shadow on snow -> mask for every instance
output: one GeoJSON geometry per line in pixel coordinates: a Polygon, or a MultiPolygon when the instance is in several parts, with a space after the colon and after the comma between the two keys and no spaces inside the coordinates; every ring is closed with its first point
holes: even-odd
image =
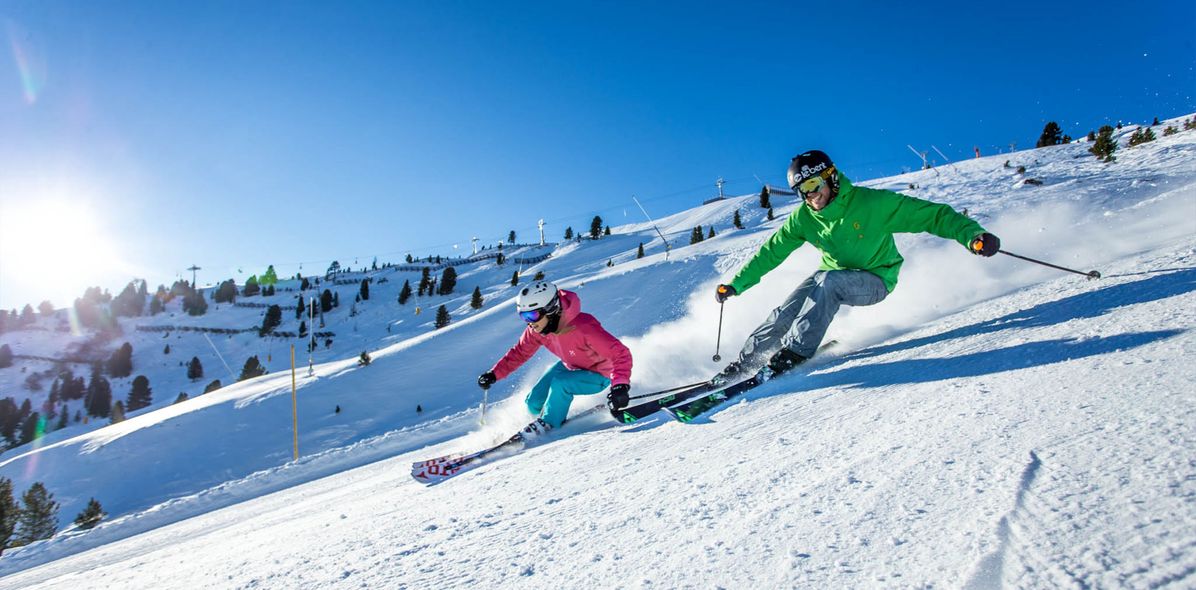
{"type": "Polygon", "coordinates": [[[1112,286],[1045,303],[995,319],[958,328],[942,333],[865,349],[843,357],[847,359],[859,359],[916,348],[957,338],[964,338],[1011,328],[1023,328],[1044,327],[1074,319],[1099,317],[1116,308],[1159,300],[1196,290],[1196,268],[1190,268],[1141,280],[1112,286]]]}
{"type": "MultiPolygon", "coordinates": [[[[964,377],[972,377],[1046,365],[1135,348],[1181,334],[1186,330],[1174,329],[1118,334],[1100,337],[1056,339],[1026,343],[999,349],[942,358],[923,358],[871,364],[835,369],[848,360],[859,360],[894,352],[922,347],[954,339],[980,335],[1010,328],[1046,327],[1074,319],[1100,317],[1119,307],[1161,300],[1196,290],[1196,268],[1187,268],[1137,281],[1115,285],[1045,303],[998,318],[923,337],[865,349],[818,368],[819,372],[794,379],[782,379],[745,395],[747,399],[768,397],[784,393],[796,393],[826,388],[861,388],[932,382],[964,377]]],[[[658,422],[638,426],[637,430],[658,427],[658,422]]],[[[708,415],[694,422],[710,420],[708,415]]]]}

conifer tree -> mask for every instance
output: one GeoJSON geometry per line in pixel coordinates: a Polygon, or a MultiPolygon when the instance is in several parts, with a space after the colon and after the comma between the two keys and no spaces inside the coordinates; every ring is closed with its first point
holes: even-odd
{"type": "Polygon", "coordinates": [[[22,497],[23,505],[19,512],[17,525],[16,540],[13,546],[22,546],[40,540],[51,538],[57,531],[57,525],[59,505],[41,482],[35,482],[22,497]]]}
{"type": "Polygon", "coordinates": [[[20,435],[19,444],[26,444],[40,438],[44,433],[44,422],[39,412],[32,412],[25,420],[22,426],[20,435]]]}
{"type": "Polygon", "coordinates": [[[1141,127],[1132,133],[1130,140],[1128,141],[1128,145],[1131,147],[1155,140],[1156,138],[1153,130],[1148,127],[1141,127]]]}
{"type": "Polygon", "coordinates": [[[107,379],[103,377],[98,370],[93,370],[91,380],[87,387],[85,408],[88,414],[93,417],[108,417],[110,413],[112,404],[111,385],[107,379]]]}
{"type": "Polygon", "coordinates": [[[208,305],[201,292],[194,290],[189,290],[183,299],[183,308],[189,315],[196,316],[200,316],[205,315],[208,305]]]}
{"type": "Polygon", "coordinates": [[[119,317],[134,317],[139,316],[143,313],[145,302],[144,296],[140,294],[138,287],[141,283],[136,280],[127,284],[120,294],[114,299],[111,305],[111,309],[113,314],[119,317]]]}
{"type": "Polygon", "coordinates": [[[222,387],[221,381],[217,379],[208,384],[205,388],[203,392],[205,394],[218,390],[222,387]]]}
{"type": "Polygon", "coordinates": [[[457,280],[457,273],[454,267],[449,266],[444,269],[439,283],[438,294],[443,295],[448,295],[452,293],[455,288],[457,280]]]}
{"type": "Polygon", "coordinates": [[[242,294],[246,297],[254,296],[260,293],[261,289],[256,275],[251,275],[246,281],[242,291],[242,294]]]}
{"type": "Polygon", "coordinates": [[[308,329],[306,321],[301,321],[298,332],[298,338],[305,338],[308,334],[308,329]]]}
{"type": "Polygon", "coordinates": [[[261,365],[257,355],[248,357],[245,363],[238,379],[238,381],[242,381],[260,376],[266,374],[266,368],[261,365]]]}
{"type": "Polygon", "coordinates": [[[450,324],[451,318],[445,306],[440,305],[437,310],[434,324],[436,329],[442,328],[450,324]]]}
{"type": "Polygon", "coordinates": [[[518,270],[517,270],[513,272],[513,274],[510,283],[511,286],[515,286],[518,285],[519,281],[519,277],[518,270]]]}
{"type": "Polygon", "coordinates": [[[713,226],[714,225],[710,226],[707,238],[713,238],[717,235],[716,234],[715,230],[713,226]]]}
{"type": "Polygon", "coordinates": [[[762,189],[760,195],[760,207],[766,209],[771,209],[770,196],[770,189],[766,184],[762,189]]]}
{"type": "Polygon", "coordinates": [[[598,239],[601,235],[603,223],[601,217],[596,215],[592,220],[591,224],[590,233],[590,237],[593,239],[598,239]]]}
{"type": "Polygon", "coordinates": [[[643,244],[644,243],[640,242],[637,250],[637,254],[636,258],[638,259],[642,259],[645,255],[643,244]]]}
{"type": "Polygon", "coordinates": [[[38,305],[38,310],[42,317],[47,318],[51,317],[55,311],[52,303],[47,300],[38,305]]]}
{"type": "Polygon", "coordinates": [[[89,501],[85,509],[78,514],[74,521],[80,530],[90,530],[100,523],[106,515],[103,510],[101,505],[93,496],[89,501]]]}
{"type": "Polygon", "coordinates": [[[11,348],[7,343],[0,346],[0,368],[6,368],[12,366],[13,362],[13,353],[11,348]]]}
{"type": "Polygon", "coordinates": [[[507,243],[514,244],[516,240],[516,232],[513,230],[511,230],[508,236],[507,243]]]}
{"type": "Polygon", "coordinates": [[[14,497],[12,481],[4,477],[0,477],[0,556],[9,547],[15,532],[19,514],[19,507],[14,497]]]}
{"type": "Polygon", "coordinates": [[[1036,145],[1036,148],[1058,145],[1062,143],[1062,132],[1060,127],[1057,122],[1051,121],[1045,125],[1036,145]]]}
{"type": "Polygon", "coordinates": [[[152,390],[150,386],[148,378],[143,375],[140,375],[133,379],[131,390],[127,398],[126,406],[129,412],[133,412],[152,404],[152,390]]]}
{"type": "Polygon", "coordinates": [[[412,290],[410,285],[409,280],[405,280],[404,284],[402,288],[398,297],[398,303],[401,305],[405,305],[410,298],[412,294],[412,290]]]}
{"type": "Polygon", "coordinates": [[[475,289],[471,297],[470,305],[472,309],[480,309],[483,307],[484,301],[479,287],[475,287],[475,289]]]}
{"type": "Polygon", "coordinates": [[[769,207],[768,210],[767,215],[767,219],[769,220],[773,220],[774,218],[774,212],[772,207],[769,207]]]}
{"type": "Polygon", "coordinates": [[[695,227],[691,230],[690,245],[696,244],[703,241],[704,237],[700,226],[695,227]]]}
{"type": "Polygon", "coordinates": [[[332,293],[329,289],[325,289],[321,294],[320,299],[321,312],[324,313],[330,312],[333,308],[334,298],[332,293]]]}
{"type": "Polygon", "coordinates": [[[201,362],[195,355],[193,358],[188,362],[187,369],[187,376],[191,381],[195,381],[204,377],[204,370],[201,362]]]}
{"type": "Polygon", "coordinates": [[[574,236],[574,234],[573,230],[571,226],[566,228],[564,235],[564,239],[567,240],[572,240],[574,236]]]}
{"type": "Polygon", "coordinates": [[[741,219],[740,214],[738,209],[736,209],[733,219],[733,226],[737,229],[743,229],[744,227],[741,219]]]}
{"type": "Polygon", "coordinates": [[[421,279],[419,284],[418,295],[422,296],[426,293],[431,293],[431,288],[432,280],[430,277],[430,267],[423,267],[421,274],[421,279]]]}
{"type": "Polygon", "coordinates": [[[369,298],[369,286],[370,282],[368,278],[362,280],[360,285],[359,296],[362,301],[367,301],[369,298]]]}
{"type": "Polygon", "coordinates": [[[281,324],[281,316],[282,314],[280,306],[276,305],[270,305],[263,320],[263,323],[259,331],[260,336],[264,336],[268,334],[281,324]]]}
{"type": "Polygon", "coordinates": [[[1117,151],[1117,143],[1112,136],[1114,130],[1111,126],[1105,125],[1100,128],[1097,138],[1093,145],[1089,150],[1093,155],[1105,162],[1111,162],[1115,161],[1114,153],[1117,151]]]}
{"type": "Polygon", "coordinates": [[[190,398],[186,392],[180,392],[173,404],[176,404],[187,401],[190,398]]]}
{"type": "Polygon", "coordinates": [[[264,286],[275,286],[278,280],[276,272],[273,265],[269,265],[267,271],[262,276],[258,283],[264,286]]]}
{"type": "Polygon", "coordinates": [[[131,344],[126,342],[112,354],[107,362],[106,369],[111,376],[119,378],[128,377],[131,373],[133,369],[131,344]]]}
{"type": "Polygon", "coordinates": [[[15,446],[17,442],[16,436],[21,416],[15,401],[10,397],[0,400],[0,434],[4,439],[8,446],[15,446]]]}
{"type": "Polygon", "coordinates": [[[359,357],[358,364],[361,366],[368,366],[372,361],[372,359],[368,352],[369,351],[363,351],[359,357]]]}
{"type": "Polygon", "coordinates": [[[213,301],[220,303],[234,303],[237,295],[237,290],[233,279],[222,281],[213,294],[213,301]]]}
{"type": "Polygon", "coordinates": [[[611,234],[611,229],[609,225],[607,225],[604,230],[604,236],[610,236],[611,234]]]}

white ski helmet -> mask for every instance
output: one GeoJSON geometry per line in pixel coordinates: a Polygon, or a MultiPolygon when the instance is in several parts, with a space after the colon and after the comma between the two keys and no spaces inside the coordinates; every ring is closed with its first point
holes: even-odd
{"type": "Polygon", "coordinates": [[[560,310],[560,305],[557,287],[553,283],[546,281],[537,281],[522,289],[517,298],[517,308],[520,313],[538,310],[547,314],[555,313],[560,310]]]}

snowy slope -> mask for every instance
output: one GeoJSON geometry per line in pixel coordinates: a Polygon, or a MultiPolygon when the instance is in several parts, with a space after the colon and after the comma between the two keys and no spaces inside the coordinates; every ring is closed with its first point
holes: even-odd
{"type": "MultiPolygon", "coordinates": [[[[901,236],[907,264],[894,296],[874,308],[847,310],[830,329],[847,351],[814,362],[809,376],[775,381],[693,425],[658,420],[617,428],[602,416],[573,422],[553,441],[427,489],[407,477],[410,461],[491,441],[527,420],[517,398],[550,360],[542,356],[491,393],[511,400],[479,431],[473,378],[514,342],[520,327],[507,305],[494,305],[445,330],[399,341],[359,369],[352,358],[318,365],[316,378],[300,379],[301,461],[290,463],[290,376],[270,375],[4,460],[0,472],[20,489],[42,480],[62,503],[65,522],[94,494],[115,517],[89,533],[71,531],[0,558],[2,587],[153,587],[174,585],[235,587],[542,585],[595,586],[1029,587],[1190,585],[1196,566],[1196,470],[1191,459],[1196,311],[1196,135],[1189,132],[1120,152],[1118,164],[1094,166],[1081,144],[1014,154],[1044,186],[1028,186],[994,157],[872,182],[967,208],[1014,251],[1106,274],[1095,283],[1002,257],[985,261],[932,237],[901,236]]],[[[717,310],[709,288],[743,262],[782,219],[766,223],[749,195],[657,220],[676,232],[703,223],[727,223],[735,208],[754,213],[744,231],[720,230],[716,239],[634,261],[634,248],[656,234],[647,226],[620,228],[609,239],[562,247],[543,266],[634,349],[636,392],[702,377],[711,372],[717,310]]],[[[817,260],[804,248],[757,287],[728,304],[722,344],[724,357],[817,260]]]]}

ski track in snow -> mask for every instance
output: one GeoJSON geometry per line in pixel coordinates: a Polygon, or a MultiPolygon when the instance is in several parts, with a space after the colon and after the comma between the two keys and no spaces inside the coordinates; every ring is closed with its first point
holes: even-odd
{"type": "MultiPolygon", "coordinates": [[[[1100,268],[1107,278],[1093,282],[1002,259],[981,261],[920,236],[901,236],[908,263],[891,302],[842,314],[828,333],[845,344],[810,362],[802,374],[774,380],[686,425],[658,415],[626,428],[598,415],[571,422],[542,444],[486,461],[443,484],[425,488],[408,477],[411,462],[455,450],[474,450],[524,422],[518,393],[500,401],[486,428],[473,431],[472,399],[461,395],[433,420],[357,440],[124,515],[86,534],[72,533],[0,557],[0,588],[457,588],[488,587],[743,588],[1178,588],[1196,585],[1196,331],[1196,172],[1193,141],[1181,135],[1119,153],[1121,169],[1070,158],[1083,144],[1011,154],[1014,166],[1042,157],[1042,207],[1021,211],[1023,224],[1010,221],[981,194],[1019,181],[989,158],[867,183],[898,188],[917,183],[915,194],[972,208],[984,224],[994,223],[1010,249],[1051,252],[1059,263],[1100,268]],[[1103,236],[1099,250],[1067,241],[1075,234],[1103,236]],[[1078,189],[1094,202],[1055,206],[1078,189]]],[[[674,252],[606,268],[603,263],[628,246],[602,243],[567,282],[614,333],[631,336],[638,384],[665,385],[709,373],[713,341],[709,286],[743,262],[781,219],[674,252]],[[660,291],[684,287],[687,299],[669,306],[660,291]],[[651,317],[644,307],[668,307],[651,317]]],[[[728,308],[723,353],[727,358],[764,311],[813,267],[810,252],[801,252],[728,308]]],[[[311,387],[355,386],[410,350],[425,351],[424,363],[442,363],[448,356],[439,336],[376,355],[376,365],[311,387]]],[[[702,207],[659,221],[668,233],[729,216],[746,198],[702,207]]],[[[471,336],[500,330],[483,313],[453,328],[471,336]]],[[[466,352],[489,359],[513,334],[500,333],[466,352]]],[[[234,390],[244,409],[272,403],[267,391],[234,390]]],[[[539,375],[534,367],[518,378],[524,387],[539,375]]]]}

